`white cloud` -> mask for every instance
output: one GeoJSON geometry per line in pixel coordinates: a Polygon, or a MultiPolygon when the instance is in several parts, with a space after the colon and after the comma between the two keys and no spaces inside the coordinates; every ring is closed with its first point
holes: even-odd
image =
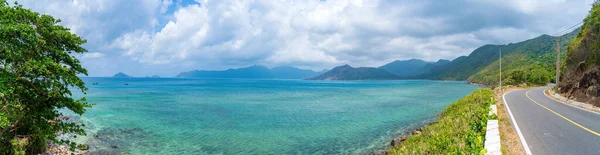
{"type": "Polygon", "coordinates": [[[82,57],[82,59],[93,59],[100,58],[104,56],[104,54],[96,52],[90,52],[88,53],[84,53],[82,57]]]}
{"type": "Polygon", "coordinates": [[[173,4],[173,1],[171,0],[163,0],[161,6],[160,11],[162,12],[160,13],[165,13],[167,12],[169,7],[173,4]]]}
{"type": "Polygon", "coordinates": [[[445,1],[423,0],[347,0],[307,1],[238,0],[218,1],[199,0],[193,2],[178,0],[102,1],[82,0],[32,1],[26,0],[23,5],[37,11],[50,14],[63,20],[63,24],[89,41],[86,47],[91,50],[103,55],[95,59],[108,59],[122,56],[121,65],[168,65],[176,70],[183,71],[190,69],[222,69],[232,67],[241,67],[255,64],[271,66],[289,65],[318,70],[344,64],[356,66],[377,66],[393,60],[417,58],[432,61],[440,59],[451,59],[468,54],[477,47],[487,44],[496,44],[522,41],[546,33],[551,34],[581,21],[586,15],[593,0],[537,0],[477,1],[467,0],[445,1]]]}

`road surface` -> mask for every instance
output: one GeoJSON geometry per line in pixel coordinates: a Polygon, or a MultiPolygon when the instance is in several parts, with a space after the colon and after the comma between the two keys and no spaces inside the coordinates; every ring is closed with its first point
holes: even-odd
{"type": "Polygon", "coordinates": [[[535,155],[558,154],[563,155],[586,154],[600,154],[600,114],[591,112],[563,104],[544,95],[543,91],[550,87],[542,87],[509,92],[504,95],[505,102],[513,118],[513,127],[519,130],[517,132],[522,141],[524,140],[527,146],[526,150],[535,155]]]}

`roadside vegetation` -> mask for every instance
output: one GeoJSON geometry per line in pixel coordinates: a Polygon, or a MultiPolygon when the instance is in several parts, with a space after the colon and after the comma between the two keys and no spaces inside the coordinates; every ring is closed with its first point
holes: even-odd
{"type": "Polygon", "coordinates": [[[412,135],[398,145],[388,150],[388,154],[485,154],[484,144],[486,127],[488,119],[495,116],[488,116],[489,106],[495,102],[495,96],[492,90],[488,88],[482,88],[448,106],[440,115],[436,123],[428,126],[425,126],[421,134],[412,135]]]}
{"type": "Polygon", "coordinates": [[[38,154],[44,152],[49,142],[57,144],[69,144],[71,149],[75,148],[75,143],[57,138],[57,134],[62,133],[85,134],[81,124],[63,122],[59,119],[62,115],[58,109],[70,110],[79,115],[84,113],[86,107],[90,107],[85,98],[77,99],[71,98],[71,90],[88,91],[83,82],[77,75],[87,75],[87,70],[82,67],[79,60],[72,55],[87,52],[82,46],[87,41],[74,34],[70,33],[69,29],[57,24],[61,21],[48,15],[43,15],[24,8],[17,4],[11,5],[5,0],[0,0],[0,154],[38,154]]]}
{"type": "Polygon", "coordinates": [[[561,69],[563,74],[558,86],[558,92],[567,97],[578,101],[587,103],[595,106],[600,107],[600,81],[597,79],[600,79],[600,43],[599,39],[600,29],[600,1],[596,0],[593,4],[588,16],[584,20],[581,30],[575,38],[569,44],[566,58],[561,69]]]}

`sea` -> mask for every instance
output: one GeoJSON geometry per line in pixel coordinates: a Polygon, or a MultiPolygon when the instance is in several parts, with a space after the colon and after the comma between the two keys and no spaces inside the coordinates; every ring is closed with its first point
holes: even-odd
{"type": "MultiPolygon", "coordinates": [[[[368,154],[388,147],[392,139],[434,121],[447,106],[479,88],[464,81],[395,80],[389,81],[323,81],[268,79],[197,79],[175,78],[101,78],[83,77],[89,90],[84,94],[74,90],[73,98],[85,97],[94,106],[81,116],[71,114],[71,121],[77,121],[85,124],[87,136],[78,136],[75,141],[89,145],[89,154],[368,154]]],[[[68,111],[63,109],[64,114],[69,115],[68,111]]]]}

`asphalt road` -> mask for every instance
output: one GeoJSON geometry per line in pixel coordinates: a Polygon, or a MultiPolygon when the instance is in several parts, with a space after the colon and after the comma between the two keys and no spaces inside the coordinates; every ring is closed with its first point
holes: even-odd
{"type": "Polygon", "coordinates": [[[554,154],[565,155],[583,154],[587,155],[596,154],[600,155],[600,114],[569,106],[554,100],[544,95],[543,91],[550,87],[543,87],[509,92],[504,95],[505,101],[516,123],[513,122],[513,127],[519,130],[521,139],[524,139],[531,154],[538,155],[554,154]]]}

